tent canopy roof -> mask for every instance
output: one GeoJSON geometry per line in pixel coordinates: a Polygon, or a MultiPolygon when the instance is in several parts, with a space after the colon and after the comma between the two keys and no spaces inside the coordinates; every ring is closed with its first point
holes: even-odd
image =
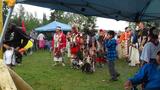
{"type": "Polygon", "coordinates": [[[70,31],[71,30],[71,26],[66,24],[55,21],[52,22],[46,25],[36,28],[35,31],[42,32],[46,32],[55,31],[58,25],[59,26],[60,26],[63,31],[70,31]]]}
{"type": "Polygon", "coordinates": [[[97,16],[119,20],[136,21],[140,20],[144,21],[149,20],[153,20],[160,19],[160,0],[19,0],[17,1],[25,4],[29,4],[38,6],[45,7],[52,9],[61,10],[82,14],[88,16],[97,16]]]}

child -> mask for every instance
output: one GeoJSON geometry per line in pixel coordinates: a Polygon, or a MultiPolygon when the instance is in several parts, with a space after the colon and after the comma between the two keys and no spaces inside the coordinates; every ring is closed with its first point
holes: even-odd
{"type": "Polygon", "coordinates": [[[106,38],[106,40],[104,44],[105,44],[105,48],[107,49],[106,54],[106,55],[108,62],[108,67],[111,78],[110,81],[117,81],[118,79],[116,78],[120,75],[115,69],[115,61],[117,58],[117,53],[116,49],[117,43],[115,39],[114,40],[114,35],[115,35],[114,31],[108,31],[106,38]]]}
{"type": "Polygon", "coordinates": [[[102,64],[105,63],[104,54],[102,49],[98,51],[97,50],[96,63],[100,66],[98,67],[102,68],[102,64]]]}

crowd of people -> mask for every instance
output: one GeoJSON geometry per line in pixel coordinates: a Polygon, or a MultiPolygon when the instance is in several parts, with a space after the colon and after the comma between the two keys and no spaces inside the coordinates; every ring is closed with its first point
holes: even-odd
{"type": "Polygon", "coordinates": [[[160,86],[159,84],[154,85],[154,84],[159,82],[159,72],[160,74],[159,67],[159,63],[160,57],[159,59],[160,45],[159,40],[160,40],[159,36],[160,36],[159,30],[155,28],[145,28],[145,26],[143,22],[139,22],[138,24],[137,22],[137,30],[131,30],[131,28],[127,27],[125,28],[125,32],[120,33],[117,34],[113,31],[108,31],[100,30],[96,33],[91,33],[85,34],[87,33],[78,32],[78,29],[75,27],[72,28],[72,31],[67,33],[66,38],[67,39],[61,39],[65,37],[61,29],[59,27],[57,30],[55,34],[55,35],[59,35],[59,37],[54,36],[53,42],[54,41],[56,41],[56,44],[53,44],[54,57],[61,60],[57,60],[61,62],[62,62],[63,67],[64,65],[63,57],[65,48],[66,46],[67,48],[68,57],[70,57],[71,66],[74,68],[81,68],[83,72],[95,72],[97,65],[101,67],[103,63],[107,62],[108,66],[108,70],[110,74],[111,79],[109,80],[113,81],[117,81],[120,74],[116,69],[115,61],[119,58],[125,58],[127,62],[130,66],[134,66],[138,65],[140,67],[140,71],[132,78],[129,79],[125,84],[125,89],[127,89],[131,88],[135,90],[138,84],[142,84],[142,89],[152,89],[159,90],[160,86]],[[117,39],[115,39],[115,34],[117,37],[117,39]]]}
{"type": "Polygon", "coordinates": [[[159,29],[158,31],[155,27],[149,28],[145,28],[144,23],[141,22],[136,25],[138,25],[138,29],[136,32],[132,33],[130,38],[124,41],[128,44],[125,47],[125,49],[128,49],[124,51],[127,51],[127,55],[129,59],[130,63],[129,65],[134,66],[137,64],[139,64],[140,68],[140,70],[136,73],[134,77],[129,79],[130,80],[126,81],[125,85],[124,85],[126,90],[130,90],[132,88],[133,90],[137,90],[137,85],[141,84],[141,89],[144,90],[158,90],[160,89],[159,78],[160,74],[159,67],[160,62],[159,64],[160,57],[159,59],[160,51],[160,46],[159,39],[160,41],[159,35],[160,37],[159,29]],[[129,40],[131,40],[131,41],[128,45],[129,40]]]}
{"type": "Polygon", "coordinates": [[[159,77],[160,77],[159,73],[160,73],[159,69],[160,51],[160,32],[155,28],[145,28],[144,22],[138,22],[137,25],[137,30],[133,30],[129,27],[125,27],[125,32],[116,33],[112,30],[106,31],[101,29],[96,32],[91,31],[87,33],[80,32],[76,26],[73,26],[71,32],[64,33],[60,26],[57,26],[56,30],[52,36],[52,41],[44,40],[46,39],[45,35],[41,33],[38,35],[35,31],[31,31],[30,36],[25,33],[22,29],[17,27],[13,24],[11,24],[5,37],[4,44],[3,43],[4,51],[4,60],[7,65],[11,67],[12,66],[22,62],[22,57],[25,51],[31,49],[38,49],[36,48],[42,49],[47,46],[52,53],[54,64],[53,66],[60,64],[64,67],[66,65],[65,60],[65,55],[67,55],[70,62],[70,66],[75,69],[82,70],[82,72],[90,73],[94,73],[96,70],[96,68],[102,68],[106,62],[108,65],[108,69],[110,76],[110,81],[117,81],[120,74],[116,68],[115,61],[119,58],[124,58],[130,66],[134,66],[138,65],[140,67],[140,71],[132,78],[125,82],[125,89],[133,88],[136,89],[136,85],[142,83],[143,88],[159,88],[160,86],[159,84],[153,85],[160,82],[159,77]]]}
{"type": "MultiPolygon", "coordinates": [[[[70,59],[71,64],[73,68],[79,68],[83,66],[81,65],[85,63],[84,62],[88,63],[88,65],[91,65],[90,69],[90,71],[88,67],[88,72],[89,72],[95,71],[94,64],[95,66],[95,61],[97,61],[101,67],[101,65],[104,61],[105,63],[104,56],[104,48],[103,44],[104,32],[103,30],[99,30],[101,31],[97,34],[101,34],[99,38],[98,36],[100,35],[94,35],[96,34],[92,33],[87,34],[79,32],[77,28],[75,27],[72,28],[71,32],[69,32],[65,35],[62,31],[60,27],[59,26],[56,30],[56,32],[53,37],[52,43],[52,47],[54,56],[54,61],[58,61],[62,62],[64,61],[63,58],[62,58],[66,50],[67,54],[67,55],[70,59]],[[97,52],[101,52],[102,53],[97,53],[97,52]]],[[[66,64],[62,63],[64,67],[64,65],[66,64]]],[[[55,64],[56,66],[56,63],[55,64]]]]}

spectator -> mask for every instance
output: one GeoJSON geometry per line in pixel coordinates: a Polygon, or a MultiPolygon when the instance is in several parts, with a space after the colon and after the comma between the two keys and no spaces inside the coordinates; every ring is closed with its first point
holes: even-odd
{"type": "Polygon", "coordinates": [[[36,31],[33,29],[30,33],[30,37],[34,40],[33,49],[32,47],[33,51],[36,51],[38,49],[37,40],[38,42],[37,37],[38,36],[36,31]]]}
{"type": "Polygon", "coordinates": [[[131,88],[132,88],[136,85],[138,85],[144,83],[144,85],[143,90],[160,90],[160,66],[159,68],[160,64],[160,52],[159,50],[156,57],[156,61],[153,63],[145,64],[133,78],[131,78],[127,81],[126,81],[124,85],[125,89],[126,90],[131,90],[131,88]]]}
{"type": "Polygon", "coordinates": [[[140,55],[143,48],[147,41],[148,31],[145,27],[143,22],[138,22],[140,23],[137,23],[138,28],[137,35],[138,39],[137,37],[138,41],[137,39],[138,43],[139,49],[140,51],[140,55]]]}
{"type": "Polygon", "coordinates": [[[40,49],[44,49],[45,45],[45,37],[43,33],[40,33],[37,38],[37,39],[39,42],[39,47],[40,49]]]}
{"type": "Polygon", "coordinates": [[[143,65],[146,63],[154,62],[156,58],[156,54],[160,49],[160,44],[158,40],[158,33],[156,34],[152,33],[156,30],[154,29],[155,30],[151,29],[150,28],[150,33],[148,37],[148,41],[149,40],[145,45],[142,51],[141,57],[140,58],[142,62],[142,66],[143,65]]]}

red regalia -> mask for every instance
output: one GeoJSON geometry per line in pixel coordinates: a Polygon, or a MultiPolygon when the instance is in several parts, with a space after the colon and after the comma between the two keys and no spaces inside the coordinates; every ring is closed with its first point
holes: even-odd
{"type": "Polygon", "coordinates": [[[79,42],[80,44],[80,36],[79,38],[80,34],[79,36],[78,31],[75,26],[74,28],[73,26],[71,36],[71,54],[75,56],[76,56],[78,52],[80,47],[79,42]]]}
{"type": "Polygon", "coordinates": [[[58,33],[55,33],[52,40],[52,47],[54,51],[54,56],[57,57],[62,57],[62,53],[63,53],[66,46],[66,37],[64,33],[62,32],[58,33]]]}

